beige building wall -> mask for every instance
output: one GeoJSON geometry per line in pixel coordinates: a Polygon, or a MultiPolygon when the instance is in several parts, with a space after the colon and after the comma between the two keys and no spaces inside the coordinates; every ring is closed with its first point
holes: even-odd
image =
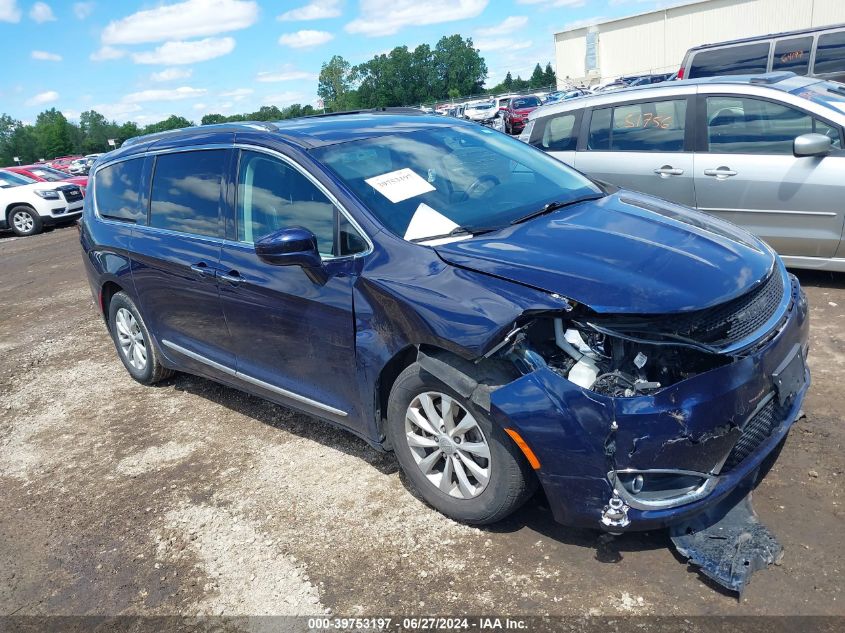
{"type": "Polygon", "coordinates": [[[845,23],[845,0],[701,0],[683,5],[560,32],[555,34],[556,72],[562,85],[567,77],[576,83],[593,84],[610,80],[622,75],[656,72],[672,72],[678,69],[687,50],[692,46],[752,36],[840,23],[845,23]],[[597,40],[597,71],[590,73],[586,67],[587,42],[590,31],[597,40]]]}

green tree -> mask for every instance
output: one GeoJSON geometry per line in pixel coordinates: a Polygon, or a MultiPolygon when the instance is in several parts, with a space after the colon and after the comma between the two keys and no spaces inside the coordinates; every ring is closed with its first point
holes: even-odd
{"type": "Polygon", "coordinates": [[[202,117],[201,121],[201,125],[206,125],[223,123],[227,121],[227,117],[221,114],[207,114],[202,117]]]}
{"type": "Polygon", "coordinates": [[[538,62],[535,66],[531,76],[529,80],[529,89],[537,89],[541,88],[545,86],[545,75],[539,63],[538,62]]]}
{"type": "Polygon", "coordinates": [[[459,34],[441,38],[435,47],[433,55],[434,66],[437,71],[440,87],[435,92],[435,98],[443,98],[451,88],[457,89],[460,95],[473,95],[481,92],[487,75],[487,69],[486,62],[474,46],[471,38],[463,39],[459,34]]]}
{"type": "Polygon", "coordinates": [[[514,81],[512,75],[510,71],[508,71],[501,85],[504,89],[504,91],[510,91],[513,89],[513,85],[514,81]]]}
{"type": "Polygon", "coordinates": [[[144,128],[143,133],[148,134],[165,131],[183,128],[193,126],[192,122],[183,117],[175,115],[172,115],[165,120],[152,124],[148,125],[144,128]]]}
{"type": "Polygon", "coordinates": [[[131,121],[125,123],[117,128],[116,137],[116,144],[119,144],[130,138],[141,135],[142,131],[136,123],[131,121]]]}
{"type": "Polygon", "coordinates": [[[557,80],[555,71],[552,67],[550,62],[547,62],[544,73],[545,77],[545,85],[553,88],[551,89],[555,89],[557,85],[557,80]]]}
{"type": "Polygon", "coordinates": [[[74,150],[71,135],[71,126],[63,114],[54,107],[41,113],[37,117],[34,129],[38,152],[42,157],[49,159],[68,154],[74,150]]]}
{"type": "Polygon", "coordinates": [[[329,61],[322,64],[318,82],[318,95],[323,99],[325,106],[329,110],[341,110],[349,107],[350,95],[353,91],[352,84],[352,65],[340,55],[334,55],[329,61]]]}

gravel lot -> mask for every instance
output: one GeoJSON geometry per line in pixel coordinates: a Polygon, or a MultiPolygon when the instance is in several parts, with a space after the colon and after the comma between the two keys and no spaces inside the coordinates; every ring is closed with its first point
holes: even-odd
{"type": "Polygon", "coordinates": [[[611,615],[796,614],[845,615],[843,534],[845,461],[843,456],[845,393],[845,275],[799,273],[812,303],[812,386],[804,418],[796,424],[774,469],[755,493],[755,510],[786,547],[782,565],[756,574],[741,601],[707,585],[671,552],[664,532],[608,537],[555,525],[540,493],[514,518],[489,530],[457,525],[428,508],[405,489],[392,456],[378,454],[360,440],[313,419],[199,378],[182,374],[152,389],[133,382],[124,370],[93,304],[82,267],[76,227],[27,238],[0,237],[0,614],[385,614],[494,614],[611,615]]]}

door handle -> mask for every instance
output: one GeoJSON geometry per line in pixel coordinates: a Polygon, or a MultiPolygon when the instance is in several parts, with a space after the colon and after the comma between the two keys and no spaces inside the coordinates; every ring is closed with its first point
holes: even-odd
{"type": "Polygon", "coordinates": [[[191,270],[196,273],[201,277],[210,276],[214,276],[215,271],[209,267],[205,262],[199,262],[190,266],[191,270]]]}
{"type": "Polygon", "coordinates": [[[238,271],[233,270],[229,272],[222,274],[218,274],[218,278],[222,280],[227,282],[232,285],[238,285],[242,280],[242,278],[238,271]]]}
{"type": "Polygon", "coordinates": [[[660,168],[653,170],[655,174],[665,178],[669,176],[678,176],[684,174],[684,170],[679,168],[674,168],[670,165],[665,165],[660,168]]]}
{"type": "Polygon", "coordinates": [[[714,176],[723,179],[737,175],[737,172],[725,166],[721,166],[715,169],[704,169],[704,175],[709,176],[714,176]]]}

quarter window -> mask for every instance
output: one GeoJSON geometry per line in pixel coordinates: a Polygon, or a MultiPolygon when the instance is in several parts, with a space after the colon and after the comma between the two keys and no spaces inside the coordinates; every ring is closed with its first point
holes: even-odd
{"type": "Polygon", "coordinates": [[[541,144],[542,148],[548,151],[575,151],[577,143],[577,132],[575,128],[576,118],[576,113],[567,113],[552,117],[546,121],[541,140],[541,144]]]}
{"type": "Polygon", "coordinates": [[[817,74],[841,72],[845,71],[845,31],[838,32],[821,35],[818,41],[813,72],[817,74]]]}
{"type": "Polygon", "coordinates": [[[227,150],[207,150],[171,153],[157,156],[151,193],[150,226],[198,235],[221,237],[220,206],[222,194],[222,183],[228,155],[227,150]]]}
{"type": "Polygon", "coordinates": [[[720,153],[769,154],[792,154],[794,138],[803,134],[815,132],[831,136],[834,148],[842,147],[839,131],[802,111],[776,103],[757,99],[730,97],[707,97],[707,124],[709,151],[720,153]]]}
{"type": "Polygon", "coordinates": [[[766,43],[753,44],[700,51],[694,55],[688,78],[708,77],[721,75],[754,74],[766,73],[770,44],[766,43]]]}
{"type": "Polygon", "coordinates": [[[776,43],[772,65],[772,71],[791,71],[801,75],[806,75],[809,71],[809,63],[811,50],[813,41],[813,37],[803,37],[786,40],[781,40],[776,43]]]}
{"type": "Polygon", "coordinates": [[[146,215],[146,210],[141,202],[141,183],[144,158],[135,158],[112,164],[97,171],[94,190],[97,211],[102,217],[136,223],[143,223],[146,215]]]}
{"type": "Polygon", "coordinates": [[[242,151],[239,172],[238,219],[238,240],[252,243],[278,230],[295,227],[303,227],[316,234],[319,253],[324,256],[347,255],[366,250],[367,245],[348,220],[337,212],[332,202],[304,175],[284,161],[258,152],[242,151]]]}
{"type": "Polygon", "coordinates": [[[609,151],[664,152],[682,152],[684,147],[686,108],[686,99],[664,101],[644,102],[623,105],[594,111],[590,127],[589,149],[609,151]]]}

